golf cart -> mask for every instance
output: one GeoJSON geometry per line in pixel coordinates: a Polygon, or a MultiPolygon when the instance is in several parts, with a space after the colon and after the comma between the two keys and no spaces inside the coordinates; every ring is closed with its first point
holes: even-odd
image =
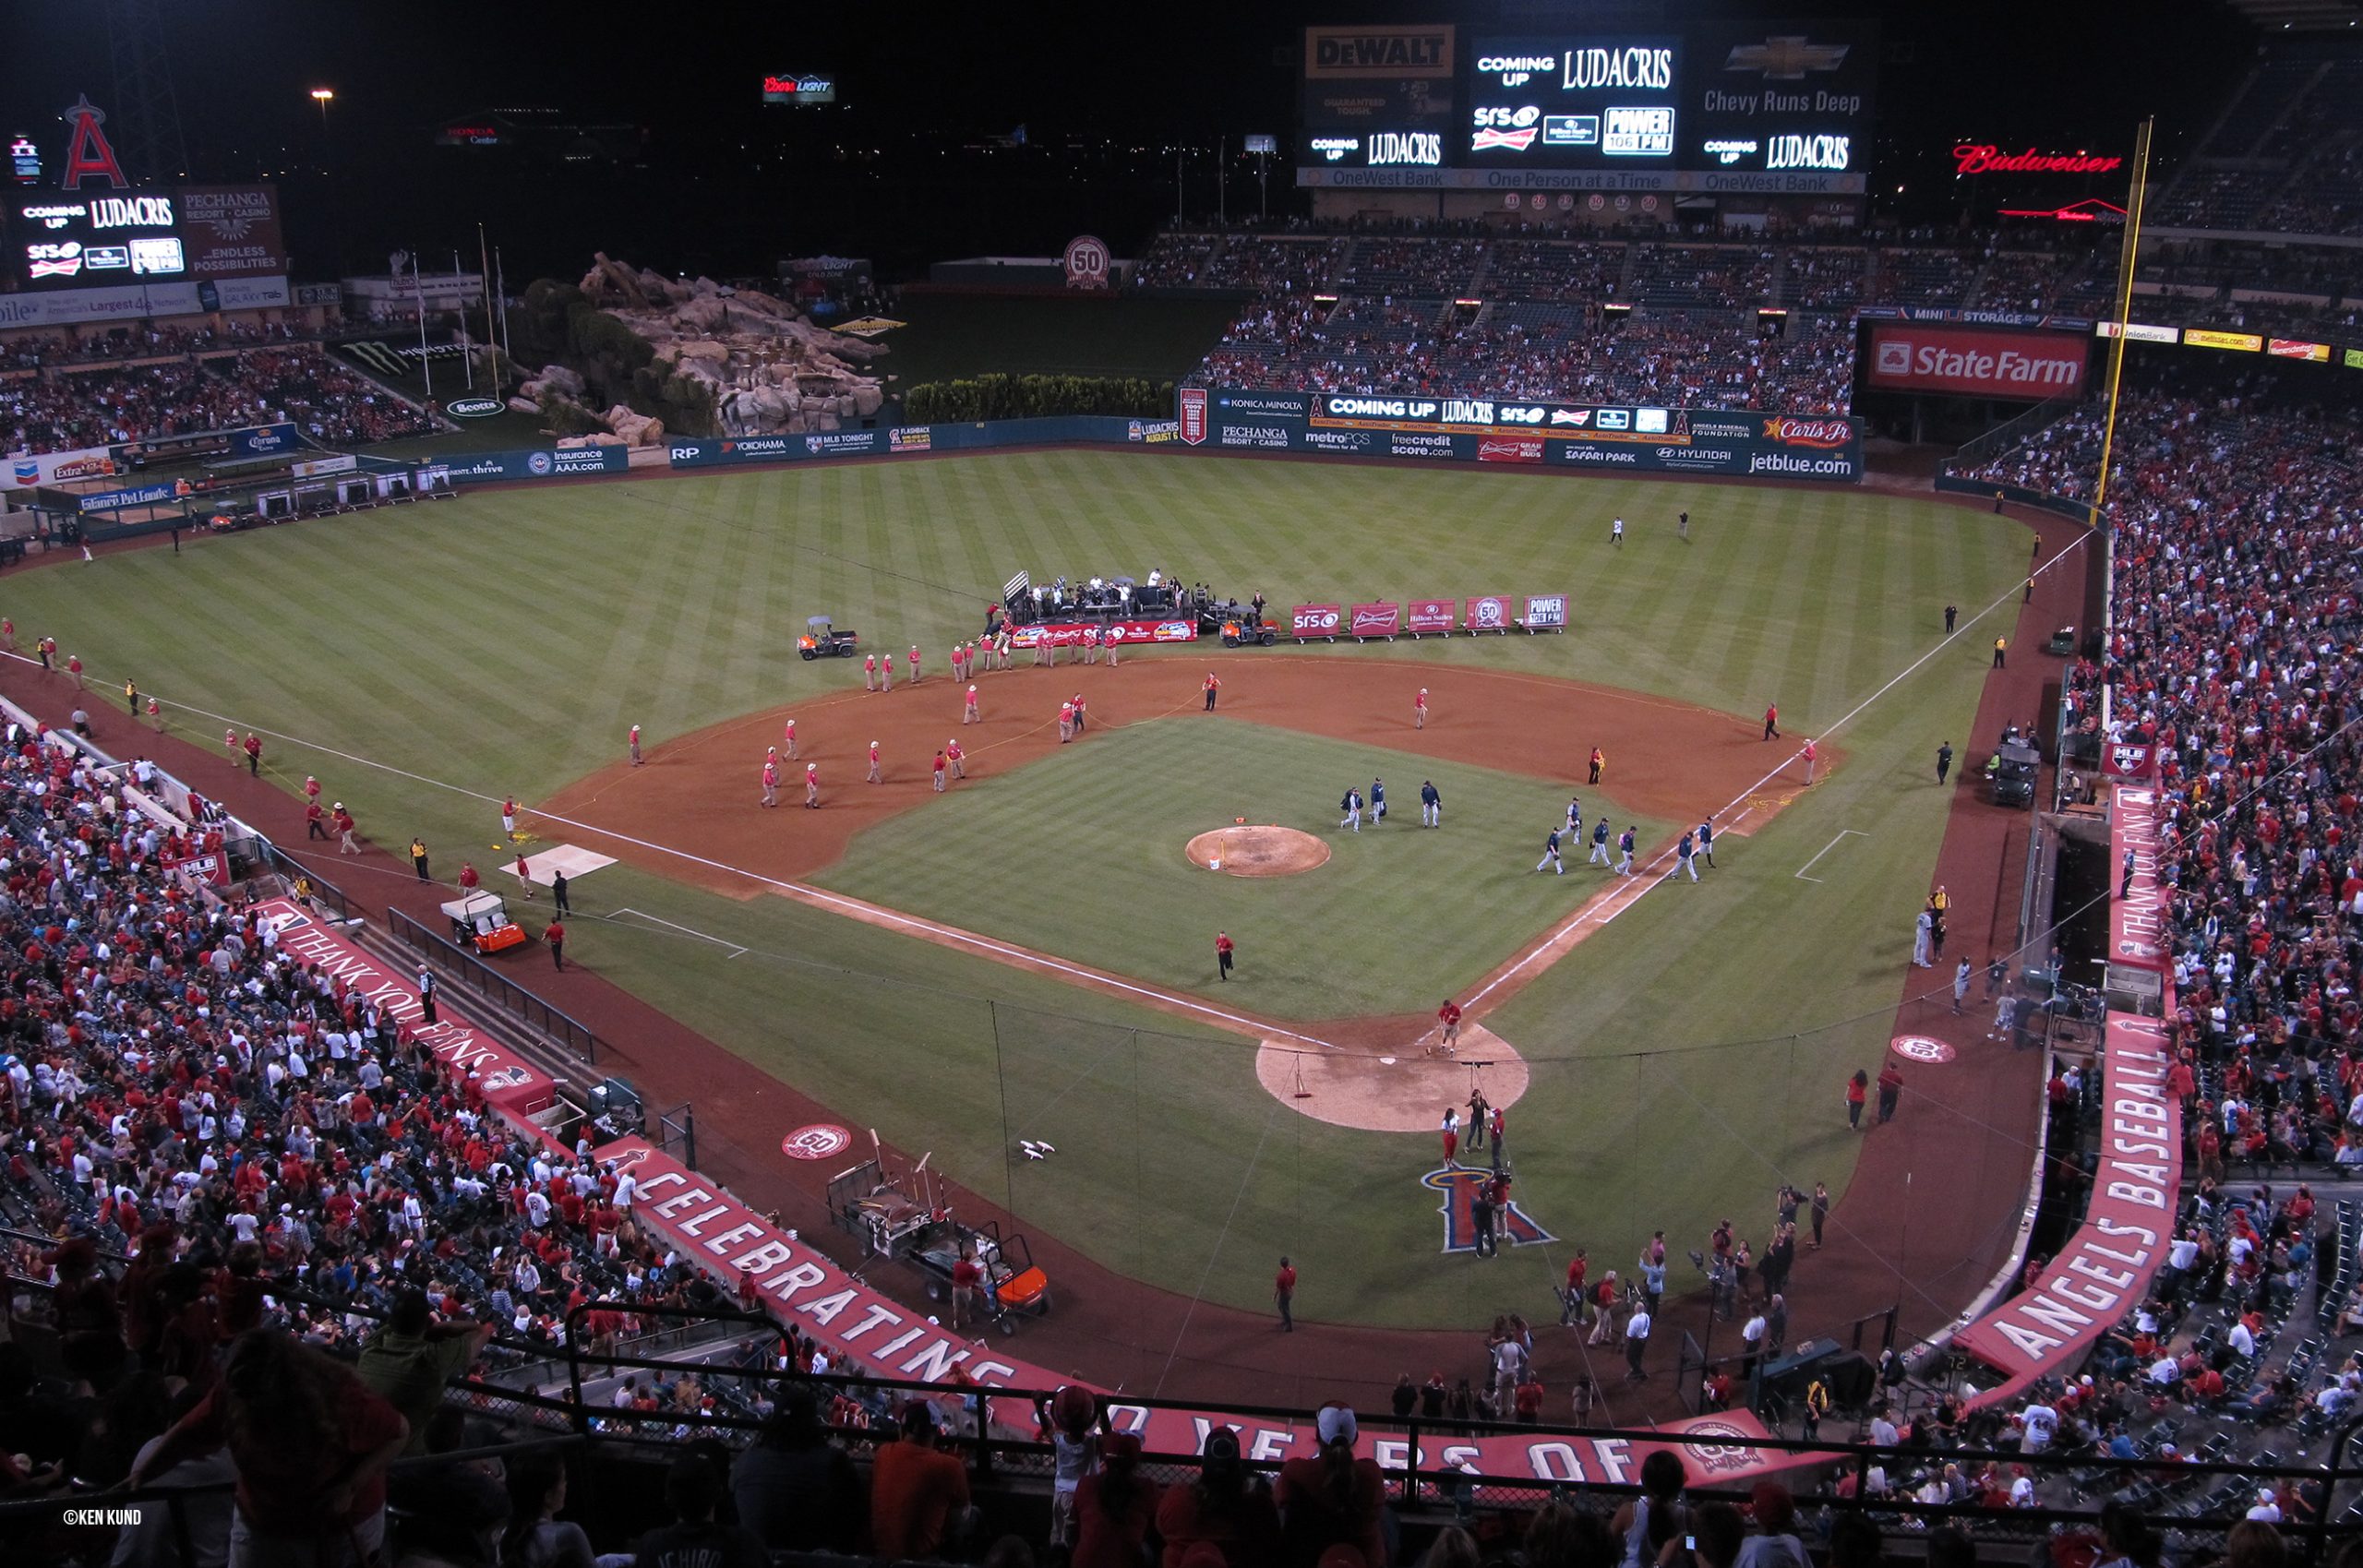
{"type": "Polygon", "coordinates": [[[2041,757],[2032,745],[2013,735],[2005,738],[1997,748],[1997,764],[1988,768],[1994,803],[2007,808],[2022,808],[2033,804],[2041,757]]]}
{"type": "Polygon", "coordinates": [[[854,657],[858,651],[858,634],[851,630],[834,629],[828,616],[809,616],[807,632],[798,638],[798,645],[800,657],[807,661],[823,657],[854,657]]]}
{"type": "Polygon", "coordinates": [[[1219,630],[1221,644],[1228,649],[1243,646],[1273,646],[1277,639],[1277,630],[1269,621],[1252,621],[1241,618],[1227,618],[1221,624],[1219,630]]]}
{"type": "Polygon", "coordinates": [[[1006,1335],[1016,1331],[1018,1315],[1043,1316],[1050,1310],[1050,1294],[1047,1275],[1033,1261],[1028,1243],[1021,1234],[1002,1239],[997,1222],[988,1221],[980,1227],[972,1227],[946,1217],[918,1232],[906,1255],[926,1277],[930,1299],[949,1300],[954,1271],[965,1249],[983,1269],[985,1318],[1006,1335]]]}
{"type": "Polygon", "coordinates": [[[477,890],[439,906],[450,922],[453,942],[486,956],[527,942],[526,933],[510,920],[506,912],[504,901],[498,894],[477,890]]]}

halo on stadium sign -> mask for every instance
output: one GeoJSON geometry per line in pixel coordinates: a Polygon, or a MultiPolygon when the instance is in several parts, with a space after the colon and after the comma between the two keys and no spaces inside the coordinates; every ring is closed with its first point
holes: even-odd
{"type": "Polygon", "coordinates": [[[834,1124],[808,1124],[793,1131],[782,1140],[782,1153],[792,1159],[816,1161],[833,1157],[844,1152],[852,1145],[852,1135],[846,1128],[834,1124]]]}
{"type": "Polygon", "coordinates": [[[1920,1035],[1904,1035],[1894,1037],[1890,1043],[1890,1048],[1895,1054],[1924,1064],[1936,1065],[1952,1061],[1958,1056],[1955,1047],[1945,1041],[1920,1035]]]}

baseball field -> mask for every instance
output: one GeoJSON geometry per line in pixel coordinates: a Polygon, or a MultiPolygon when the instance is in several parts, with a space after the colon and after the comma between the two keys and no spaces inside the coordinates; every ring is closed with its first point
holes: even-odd
{"type": "MultiPolygon", "coordinates": [[[[799,1090],[1122,1275],[1208,1303],[1258,1308],[1281,1251],[1306,1280],[1299,1312],[1328,1323],[1465,1327],[1508,1305],[1536,1313],[1575,1244],[1613,1263],[1661,1227],[1680,1250],[1732,1212],[1758,1238],[1780,1180],[1845,1191],[1861,1143],[1844,1128],[1843,1078],[1878,1066],[1953,796],[1930,775],[1940,740],[1966,753],[1994,634],[2016,624],[2028,534],[2006,518],[1885,495],[1063,450],[515,489],[24,572],[0,587],[21,637],[54,635],[102,688],[129,676],[166,700],[172,729],[219,752],[225,724],[266,736],[266,772],[292,794],[311,772],[379,845],[425,837],[445,880],[472,856],[499,889],[498,800],[522,800],[533,850],[575,843],[618,861],[576,880],[570,956],[799,1090]],[[1565,636],[1131,654],[1122,665],[988,674],[972,727],[942,661],[1012,572],[1145,575],[1151,567],[1274,601],[1567,592],[1574,623],[1565,636]],[[1497,1263],[1455,1252],[1435,1127],[1473,1085],[1506,1103],[1521,1228],[1497,1263]],[[1328,855],[1296,876],[1231,877],[1193,862],[1191,840],[1247,823],[1298,829],[1328,855]],[[799,662],[794,638],[819,613],[881,651],[922,648],[924,681],[870,696],[856,661],[799,662]],[[1564,877],[1533,869],[1571,796],[1637,835],[1637,876],[1619,880],[1570,843],[1564,877]],[[822,776],[823,809],[801,811],[801,759],[775,812],[759,806],[758,768],[789,716],[822,776]],[[1666,851],[1709,812],[1722,829],[1695,886],[1666,851]],[[1445,997],[1470,1008],[1457,1059],[1423,1055],[1445,997]],[[1388,819],[1342,832],[1339,796],[1385,779],[1388,819]],[[967,749],[969,777],[938,796],[928,765],[949,736],[967,749]],[[1062,745],[1055,710],[1080,690],[1090,727],[1062,745]],[[1444,796],[1443,827],[1418,825],[1421,781],[1444,796]],[[1216,930],[1237,940],[1238,975],[1217,979],[1216,930]],[[1795,749],[1810,736],[1821,753],[1811,788],[1795,749]],[[883,784],[863,782],[870,740],[888,763],[883,784]],[[642,725],[649,765],[625,762],[632,724],[642,725]],[[1592,747],[1608,755],[1601,786],[1582,783],[1592,747]],[[1771,701],[1785,738],[1760,738],[1771,701]]],[[[381,905],[406,871],[312,857],[363,905],[381,905]]]]}

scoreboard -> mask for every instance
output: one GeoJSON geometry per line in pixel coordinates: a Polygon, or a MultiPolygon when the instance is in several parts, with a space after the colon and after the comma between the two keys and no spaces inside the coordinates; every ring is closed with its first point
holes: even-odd
{"type": "Polygon", "coordinates": [[[1878,51],[1876,26],[1865,22],[1716,22],[1661,31],[1609,32],[1591,30],[1467,35],[1451,27],[1306,30],[1299,184],[1481,187],[1861,192],[1865,186],[1872,147],[1878,51]]]}
{"type": "Polygon", "coordinates": [[[150,281],[180,281],[188,276],[188,262],[174,192],[94,191],[41,191],[19,188],[9,200],[6,224],[10,270],[23,288],[42,289],[150,281]]]}

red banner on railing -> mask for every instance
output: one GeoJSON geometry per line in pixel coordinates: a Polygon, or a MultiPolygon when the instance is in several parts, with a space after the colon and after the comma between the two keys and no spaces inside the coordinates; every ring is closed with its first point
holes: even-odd
{"type": "Polygon", "coordinates": [[[1337,604],[1299,604],[1291,611],[1291,633],[1298,640],[1325,639],[1334,640],[1339,635],[1344,616],[1342,606],[1337,604]]]}
{"type": "Polygon", "coordinates": [[[2181,1106],[2165,1083],[2172,1062],[2171,1025],[2163,1020],[2111,1011],[2099,1058],[2103,1090],[2103,1140],[2084,1222],[2036,1284],[1958,1334],[1954,1343],[2006,1374],[2011,1384],[1983,1397],[1989,1402],[2039,1376],[2072,1371],[2094,1342],[2145,1297],[2172,1239],[2182,1155],[2181,1106]]]}
{"type": "Polygon", "coordinates": [[[1401,625],[1401,604],[1397,602],[1373,602],[1352,604],[1350,616],[1350,634],[1357,639],[1382,637],[1391,640],[1399,631],[1401,625]]]}
{"type": "Polygon", "coordinates": [[[1171,620],[1128,620],[1101,623],[1042,623],[1012,628],[1011,638],[1013,649],[1032,649],[1047,643],[1054,647],[1071,647],[1080,645],[1093,629],[1102,630],[1108,642],[1122,644],[1140,642],[1174,643],[1194,641],[1199,635],[1194,619],[1171,620]]]}
{"type": "Polygon", "coordinates": [[[267,900],[256,907],[258,917],[273,930],[278,951],[354,987],[463,1077],[473,1079],[486,1100],[530,1131],[529,1116],[552,1105],[557,1094],[551,1081],[448,1006],[449,987],[437,987],[438,1022],[426,1024],[414,980],[388,970],[345,940],[311,911],[290,899],[267,900]]]}
{"type": "MultiPolygon", "coordinates": [[[[638,1179],[634,1223],[663,1237],[666,1245],[734,1295],[747,1288],[762,1310],[853,1358],[854,1369],[881,1376],[942,1383],[957,1371],[986,1388],[1044,1389],[1082,1381],[1014,1358],[999,1359],[983,1339],[950,1333],[924,1311],[888,1299],[846,1274],[822,1253],[784,1233],[728,1191],[635,1137],[605,1145],[594,1155],[638,1179]]],[[[1570,1484],[1632,1485],[1652,1444],[1623,1438],[1508,1433],[1434,1439],[1419,1456],[1422,1467],[1570,1484]]],[[[1195,1454],[1216,1425],[1237,1430],[1243,1454],[1261,1464],[1313,1453],[1318,1442],[1310,1420],[1224,1415],[1217,1409],[1147,1408],[1107,1392],[1107,1419],[1113,1430],[1136,1435],[1150,1454],[1195,1454]]],[[[1752,1414],[1735,1411],[1670,1423],[1664,1430],[1714,1436],[1716,1444],[1674,1448],[1696,1484],[1769,1473],[1783,1459],[1756,1446],[1769,1433],[1752,1414]]],[[[1400,1471],[1409,1457],[1406,1440],[1377,1430],[1374,1421],[1356,1447],[1388,1472],[1400,1471]]],[[[1036,1414],[1027,1402],[992,1410],[1001,1425],[1031,1430],[1036,1414]]]]}
{"type": "Polygon", "coordinates": [[[1449,599],[1409,602],[1408,616],[1408,628],[1414,637],[1434,634],[1449,635],[1456,628],[1456,602],[1449,599]]]}
{"type": "Polygon", "coordinates": [[[2110,960],[2165,971],[2171,966],[2164,925],[2165,896],[2158,877],[2159,837],[2157,817],[2158,791],[2148,785],[2120,784],[2114,786],[2110,820],[2110,960]],[[2132,867],[2129,878],[2124,870],[2129,854],[2132,867]]]}

